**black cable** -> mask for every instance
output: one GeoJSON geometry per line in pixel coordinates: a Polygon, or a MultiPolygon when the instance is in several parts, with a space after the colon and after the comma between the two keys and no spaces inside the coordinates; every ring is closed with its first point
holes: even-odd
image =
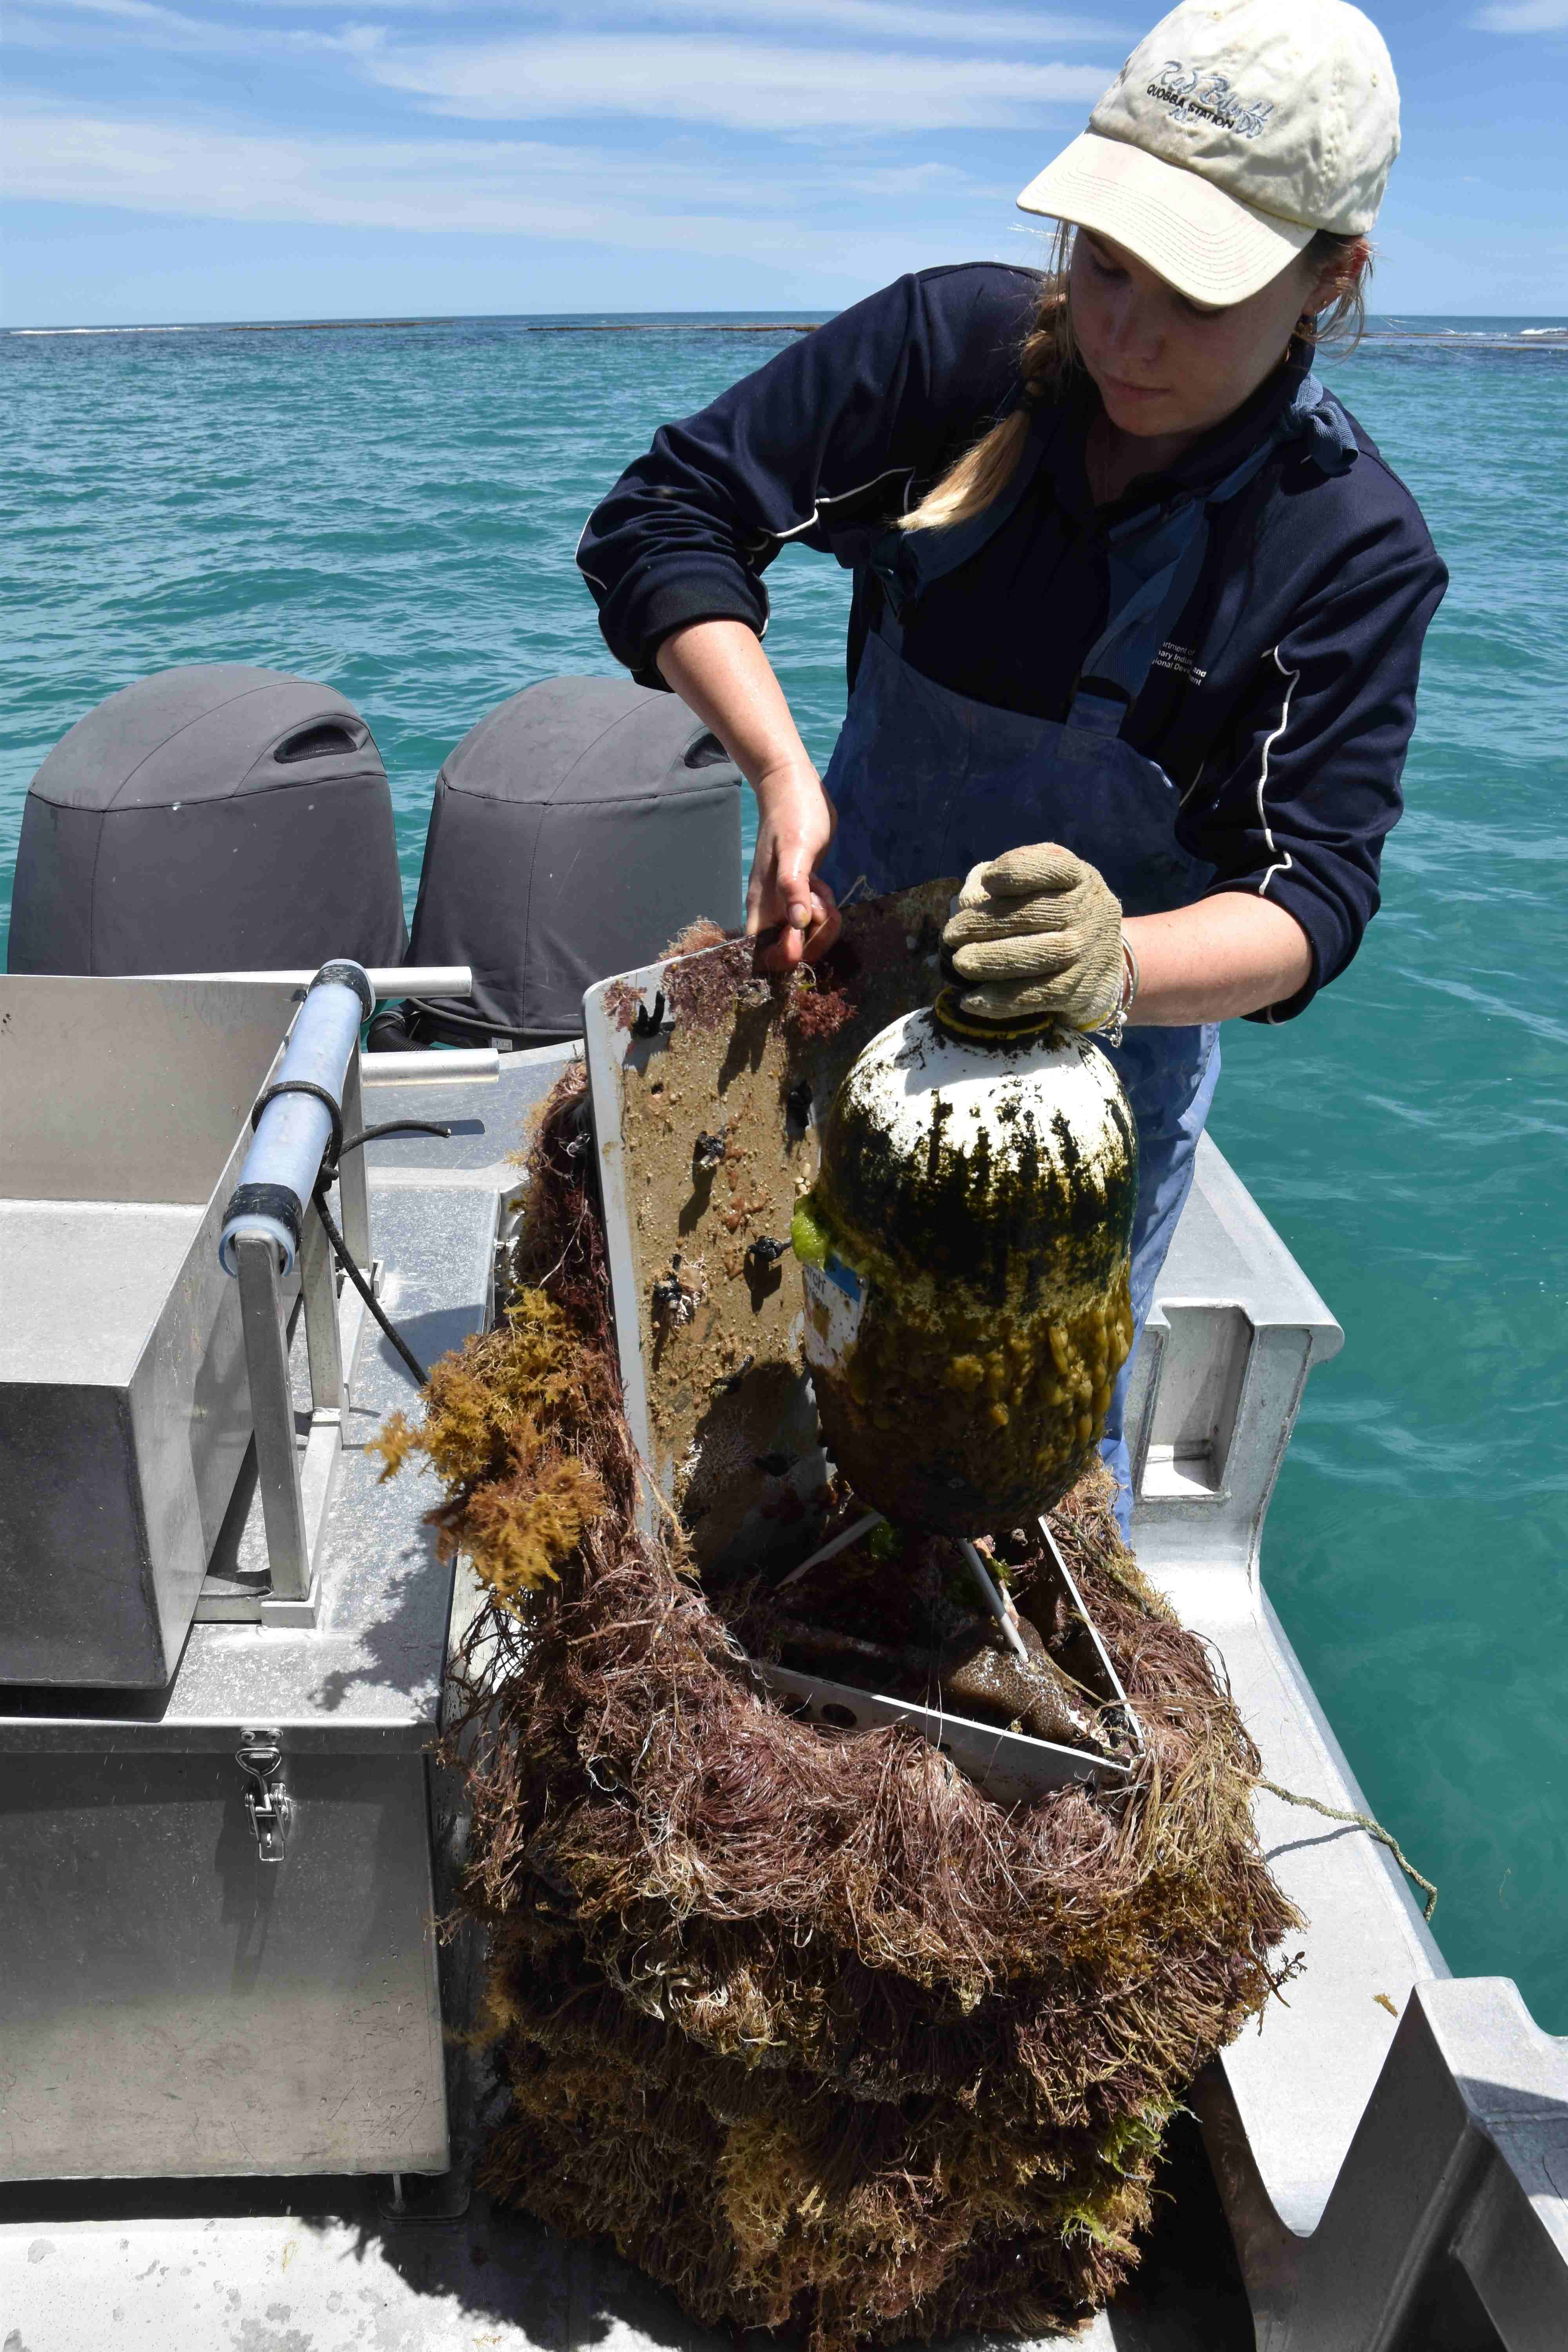
{"type": "Polygon", "coordinates": [[[373,1288],[353,1257],[327,1204],[327,1192],[332,1177],[324,1168],[314,1195],[315,1204],[330,1244],[345,1274],[422,1390],[427,1385],[428,1375],[375,1298],[373,1288]]]}
{"type": "Polygon", "coordinates": [[[451,1129],[440,1123],[399,1119],[369,1126],[352,1138],[339,1140],[338,1147],[324,1159],[314,1192],[315,1204],[331,1247],[346,1276],[422,1389],[427,1384],[427,1374],[376,1299],[372,1286],[358,1266],[327,1205],[327,1193],[338,1172],[338,1161],[343,1153],[362,1148],[373,1140],[393,1134],[427,1134],[449,1140],[451,1129]]]}
{"type": "Polygon", "coordinates": [[[346,1152],[361,1148],[370,1142],[391,1135],[412,1134],[430,1135],[444,1139],[450,1139],[452,1129],[445,1124],[398,1119],[374,1125],[342,1141],[334,1154],[331,1155],[332,1176],[336,1174],[337,1163],[346,1152]]]}
{"type": "Polygon", "coordinates": [[[491,1038],[503,1036],[511,1041],[521,1041],[524,1045],[540,1042],[530,1031],[496,1020],[447,1009],[420,997],[410,996],[397,1001],[412,1006],[430,1021],[468,1030],[491,1038]]]}
{"type": "Polygon", "coordinates": [[[342,1146],[342,1125],[341,1106],[337,1097],[328,1088],[309,1079],[280,1079],[263,1090],[254,1105],[251,1118],[253,1131],[258,1128],[263,1112],[272,1101],[289,1094],[300,1094],[317,1099],[327,1108],[331,1121],[331,1135],[325,1156],[334,1167],[342,1146]]]}
{"type": "Polygon", "coordinates": [[[342,1139],[340,1129],[322,1163],[314,1193],[315,1205],[332,1250],[345,1275],[423,1391],[429,1377],[375,1297],[374,1288],[355,1262],[328,1207],[327,1194],[337,1175],[342,1156],[386,1136],[416,1133],[450,1140],[451,1129],[445,1124],[397,1118],[366,1127],[352,1138],[342,1139]]]}

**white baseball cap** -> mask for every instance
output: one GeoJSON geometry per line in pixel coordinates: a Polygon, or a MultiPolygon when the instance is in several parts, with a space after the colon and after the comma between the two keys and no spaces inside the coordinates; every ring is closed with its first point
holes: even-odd
{"type": "Polygon", "coordinates": [[[1289,265],[1320,229],[1355,236],[1371,230],[1399,143],[1399,93],[1387,47],[1373,23],[1346,0],[1188,0],[1167,15],[1135,49],[1091,114],[1089,128],[1023,190],[1017,205],[1096,231],[1123,247],[1194,300],[1225,307],[1247,299],[1289,265]]]}

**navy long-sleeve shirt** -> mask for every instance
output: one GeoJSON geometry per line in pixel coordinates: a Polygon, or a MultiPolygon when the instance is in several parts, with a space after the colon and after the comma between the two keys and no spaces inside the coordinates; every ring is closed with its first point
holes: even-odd
{"type": "MultiPolygon", "coordinates": [[[[1398,816],[1423,636],[1447,581],[1415,501],[1352,418],[1357,455],[1342,472],[1321,471],[1305,441],[1289,442],[1250,490],[1217,509],[1203,573],[1123,726],[1123,738],[1163,767],[1182,796],[1177,829],[1183,845],[1216,869],[1211,888],[1268,895],[1299,920],[1313,951],[1309,985],[1258,1018],[1288,1019],[1349,963],[1378,904],[1381,844],[1398,816]]],[[[763,631],[769,608],[763,572],[784,543],[799,540],[851,565],[1020,394],[1018,352],[1040,296],[1034,272],[977,263],[909,275],[790,347],[694,417],[665,426],[589,519],[577,553],[611,651],[647,685],[662,685],[653,656],[665,635],[697,619],[727,617],[763,631]]],[[[903,609],[903,657],[931,679],[982,703],[1064,719],[1085,657],[1107,625],[1106,529],[1143,508],[1219,481],[1264,435],[1294,394],[1310,356],[1298,349],[1241,410],[1193,446],[1169,473],[1139,478],[1117,502],[1096,509],[1084,473],[1085,435],[1100,403],[1089,379],[1075,370],[1057,394],[1066,411],[1027,496],[985,547],[903,609]]],[[[848,652],[851,688],[879,588],[863,575],[852,601],[848,652]]]]}

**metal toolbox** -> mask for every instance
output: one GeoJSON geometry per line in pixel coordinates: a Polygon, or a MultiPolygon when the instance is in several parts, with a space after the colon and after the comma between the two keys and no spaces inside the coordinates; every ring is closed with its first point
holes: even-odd
{"type": "Polygon", "coordinates": [[[102,1744],[6,1754],[0,1772],[0,1913],[7,1921],[0,2011],[0,2179],[445,2169],[447,2138],[425,1758],[417,1753],[293,1751],[242,1725],[207,1727],[201,1748],[119,1727],[102,1744]]]}
{"type": "Polygon", "coordinates": [[[0,1684],[162,1688],[173,1674],[252,1431],[237,1296],[217,1259],[217,1223],[249,1141],[249,1111],[278,1053],[300,991],[285,982],[0,977],[0,1684]]]}
{"type": "MultiPolygon", "coordinates": [[[[209,1579],[172,1681],[157,1691],[0,1688],[0,2181],[232,2174],[443,2173],[464,2127],[467,2058],[442,2032],[470,2015],[471,1948],[438,1940],[435,1920],[449,1906],[464,1824],[456,1777],[434,1763],[447,1655],[472,1607],[426,1523],[435,1480],[413,1469],[384,1486],[365,1444],[391,1407],[413,1403],[413,1378],[372,1324],[352,1314],[344,1289],[341,1443],[315,1548],[316,1607],[241,1612],[234,1576],[267,1580],[262,1492],[254,1468],[242,1472],[217,1550],[228,1571],[209,1579]]],[[[377,1118],[440,1116],[450,1134],[373,1141],[367,1151],[381,1293],[398,1323],[433,1357],[483,1324],[489,1310],[500,1203],[515,1179],[506,1157],[553,1067],[527,1065],[497,1084],[494,1055],[385,1056],[373,1069],[377,1118]]],[[[312,1416],[308,1313],[293,1317],[287,1364],[301,1463],[323,1432],[312,1416]]],[[[257,1049],[265,1058],[289,1022],[294,990],[247,982],[274,1007],[257,1049]]],[[[251,1076],[239,1066],[234,1097],[247,1137],[251,1076]]]]}

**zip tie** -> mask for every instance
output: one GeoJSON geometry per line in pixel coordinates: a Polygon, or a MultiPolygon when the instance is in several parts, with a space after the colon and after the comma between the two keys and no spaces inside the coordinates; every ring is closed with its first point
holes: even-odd
{"type": "Polygon", "coordinates": [[[1123,929],[1121,943],[1125,970],[1125,993],[1120,1009],[1124,1021],[1130,1014],[1140,991],[1141,976],[1138,960],[1131,941],[1123,929]]]}
{"type": "Polygon", "coordinates": [[[1361,1828],[1390,1851],[1403,1872],[1427,1895],[1423,1917],[1430,1925],[1438,1900],[1438,1888],[1410,1864],[1395,1838],[1367,1813],[1332,1807],[1312,1797],[1291,1791],[1278,1783],[1259,1776],[1254,1785],[1293,1805],[1308,1808],[1325,1817],[1361,1828]]]}

